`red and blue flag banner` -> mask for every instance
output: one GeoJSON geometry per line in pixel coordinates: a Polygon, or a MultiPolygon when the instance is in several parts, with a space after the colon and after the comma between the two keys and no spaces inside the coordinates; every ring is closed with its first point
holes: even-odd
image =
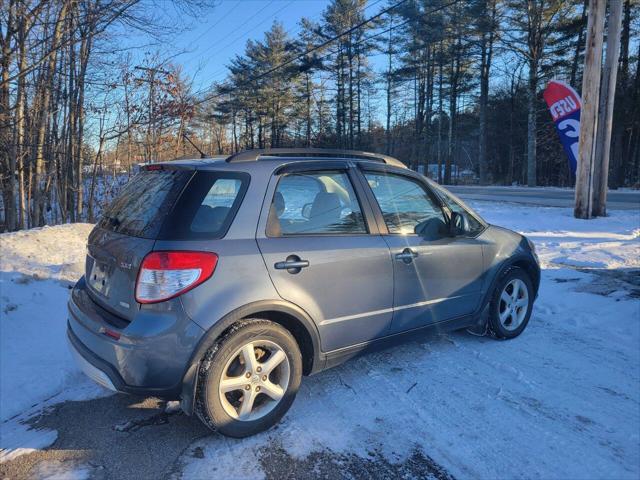
{"type": "Polygon", "coordinates": [[[573,177],[575,178],[577,165],[580,127],[580,121],[581,101],[580,97],[572,87],[561,81],[551,80],[543,93],[543,95],[553,119],[560,137],[561,142],[568,157],[569,167],[573,177]]]}

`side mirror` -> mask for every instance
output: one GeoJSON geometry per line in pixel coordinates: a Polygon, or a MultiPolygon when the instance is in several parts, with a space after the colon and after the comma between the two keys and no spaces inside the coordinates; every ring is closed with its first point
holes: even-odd
{"type": "Polygon", "coordinates": [[[452,237],[461,235],[465,233],[468,229],[468,221],[465,215],[461,213],[457,212],[452,212],[449,225],[449,233],[452,237]]]}
{"type": "Polygon", "coordinates": [[[414,228],[414,233],[420,236],[427,241],[434,241],[446,237],[448,233],[447,230],[447,226],[441,218],[435,217],[426,220],[418,224],[414,228]]]}
{"type": "Polygon", "coordinates": [[[312,203],[308,203],[304,205],[302,209],[302,215],[305,219],[309,219],[311,215],[312,205],[312,203]]]}

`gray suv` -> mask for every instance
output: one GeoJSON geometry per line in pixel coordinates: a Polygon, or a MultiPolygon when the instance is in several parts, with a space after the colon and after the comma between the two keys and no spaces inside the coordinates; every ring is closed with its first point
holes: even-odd
{"type": "Polygon", "coordinates": [[[75,359],[88,376],[112,390],[180,401],[186,414],[196,413],[206,425],[229,436],[242,437],[260,432],[275,424],[291,406],[303,377],[337,365],[356,355],[398,340],[414,338],[422,332],[467,329],[501,338],[515,338],[526,328],[538,290],[540,271],[533,245],[523,235],[489,224],[451,193],[388,156],[363,152],[317,149],[249,150],[226,158],[183,160],[148,165],[122,189],[89,236],[85,275],[74,286],[69,303],[68,337],[75,359]]]}

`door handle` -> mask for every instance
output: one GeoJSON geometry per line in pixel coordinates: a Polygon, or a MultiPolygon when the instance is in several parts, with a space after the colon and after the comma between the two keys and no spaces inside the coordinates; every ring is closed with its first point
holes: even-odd
{"type": "Polygon", "coordinates": [[[406,264],[412,263],[413,259],[417,257],[418,253],[409,248],[405,248],[401,253],[397,253],[395,256],[396,260],[404,262],[406,264]]]}
{"type": "Polygon", "coordinates": [[[287,270],[288,273],[292,274],[296,274],[300,272],[302,268],[306,268],[310,265],[309,261],[300,259],[297,255],[289,255],[285,261],[276,262],[274,265],[274,268],[280,270],[287,270]]]}

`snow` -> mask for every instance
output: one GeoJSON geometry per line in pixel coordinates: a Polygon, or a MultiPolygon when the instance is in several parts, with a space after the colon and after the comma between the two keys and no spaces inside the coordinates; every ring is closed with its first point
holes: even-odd
{"type": "Polygon", "coordinates": [[[609,217],[601,217],[587,221],[574,218],[572,212],[568,209],[549,207],[524,207],[506,203],[496,203],[474,202],[473,206],[488,222],[515,230],[525,235],[536,244],[543,269],[554,269],[568,267],[586,267],[606,269],[637,268],[640,264],[640,211],[612,211],[609,217]]]}
{"type": "MultiPolygon", "coordinates": [[[[198,440],[180,457],[183,478],[226,478],[243,475],[254,479],[264,475],[259,458],[275,445],[294,458],[305,458],[314,452],[368,456],[381,454],[388,462],[401,462],[418,448],[458,478],[639,478],[640,470],[640,211],[613,211],[610,217],[586,221],[574,219],[569,209],[532,207],[502,203],[473,202],[473,206],[489,221],[524,233],[536,243],[543,269],[541,289],[529,327],[518,339],[503,342],[458,332],[432,336],[357,359],[304,380],[293,407],[278,427],[249,439],[233,440],[215,434],[198,440]]],[[[82,274],[86,239],[91,225],[75,224],[0,235],[2,258],[0,275],[0,401],[2,462],[55,441],[55,432],[37,429],[28,419],[57,402],[106,394],[75,369],[65,345],[67,286],[82,274]]],[[[42,464],[38,477],[80,478],[91,475],[91,466],[42,464]]]]}
{"type": "Polygon", "coordinates": [[[4,420],[84,379],[73,363],[66,345],[66,306],[70,282],[77,280],[83,274],[86,239],[92,226],[88,224],[72,224],[0,235],[0,248],[2,255],[0,266],[0,296],[2,303],[0,326],[0,377],[2,381],[2,390],[0,394],[0,419],[4,420]]]}
{"type": "Polygon", "coordinates": [[[50,226],[0,235],[0,250],[2,254],[0,261],[0,269],[2,273],[16,273],[25,276],[32,276],[38,279],[49,279],[75,282],[84,272],[87,238],[93,226],[92,224],[77,223],[54,226],[50,226]]]}
{"type": "Polygon", "coordinates": [[[57,460],[43,462],[37,466],[34,477],[43,480],[88,480],[95,476],[95,472],[96,468],[90,465],[82,464],[75,462],[70,465],[65,462],[57,460]]]}
{"type": "Polygon", "coordinates": [[[44,429],[30,428],[19,422],[11,421],[2,424],[2,432],[0,446],[0,463],[14,459],[19,456],[35,452],[44,448],[52,444],[57,438],[57,432],[49,429],[44,429]]]}
{"type": "Polygon", "coordinates": [[[543,267],[541,292],[526,333],[513,341],[498,341],[461,332],[447,333],[362,357],[304,380],[295,403],[278,428],[248,439],[232,440],[213,435],[197,442],[183,457],[183,478],[230,477],[240,471],[253,477],[261,474],[260,464],[253,455],[242,455],[242,451],[265,452],[278,446],[295,458],[306,458],[312,453],[355,454],[365,458],[381,453],[389,462],[402,462],[418,448],[458,478],[638,478],[640,471],[640,289],[640,212],[613,212],[611,217],[587,221],[574,219],[568,209],[530,207],[474,201],[473,205],[488,221],[525,233],[536,243],[543,267]],[[192,455],[196,448],[202,455],[192,455]]]}
{"type": "Polygon", "coordinates": [[[42,448],[55,441],[56,432],[31,428],[24,422],[47,405],[70,399],[79,400],[105,394],[106,390],[94,384],[77,369],[67,348],[66,330],[68,287],[83,274],[87,235],[93,226],[88,223],[56,226],[0,235],[0,356],[0,417],[2,432],[0,439],[0,461],[4,461],[37,448],[42,448]]]}
{"type": "Polygon", "coordinates": [[[178,401],[168,401],[165,407],[165,412],[168,414],[176,413],[180,411],[181,409],[180,402],[178,401]]]}

